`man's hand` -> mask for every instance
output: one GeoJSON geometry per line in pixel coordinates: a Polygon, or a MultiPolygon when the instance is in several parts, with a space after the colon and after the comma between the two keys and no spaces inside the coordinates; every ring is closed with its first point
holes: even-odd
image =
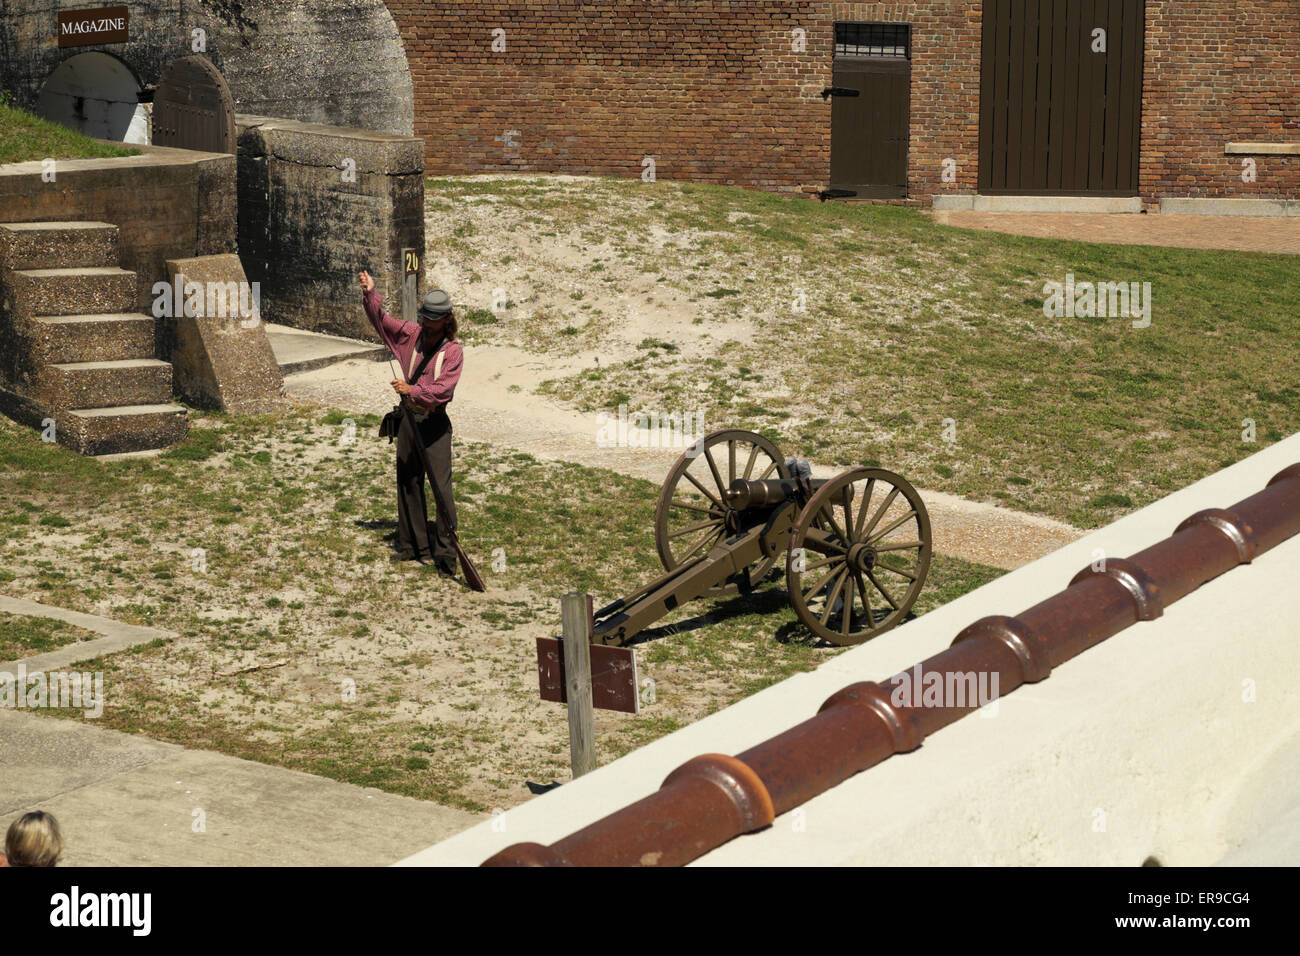
{"type": "Polygon", "coordinates": [[[375,283],[368,271],[362,270],[359,274],[361,288],[364,292],[368,292],[374,289],[375,283]]]}
{"type": "Polygon", "coordinates": [[[411,386],[407,383],[398,379],[394,379],[391,383],[394,390],[398,395],[405,396],[409,396],[411,391],[411,386]]]}

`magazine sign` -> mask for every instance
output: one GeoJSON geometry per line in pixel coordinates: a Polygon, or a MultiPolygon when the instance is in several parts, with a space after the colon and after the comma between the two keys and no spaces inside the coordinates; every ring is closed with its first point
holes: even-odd
{"type": "Polygon", "coordinates": [[[70,47],[128,42],[129,36],[129,12],[126,5],[94,9],[71,11],[60,11],[57,16],[58,47],[70,47]]]}

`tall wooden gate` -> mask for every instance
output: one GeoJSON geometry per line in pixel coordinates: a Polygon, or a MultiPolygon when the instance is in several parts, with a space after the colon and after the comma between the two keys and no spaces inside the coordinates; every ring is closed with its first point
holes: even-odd
{"type": "Polygon", "coordinates": [[[979,172],[978,187],[984,193],[1134,195],[1138,192],[1139,139],[1144,49],[1144,0],[984,0],[983,17],[979,172]]]}
{"type": "Polygon", "coordinates": [[[837,23],[832,78],[833,88],[842,91],[856,90],[858,95],[837,95],[832,99],[830,184],[833,189],[845,189],[864,197],[901,197],[907,195],[907,178],[910,106],[910,42],[908,25],[837,23]]]}
{"type": "Polygon", "coordinates": [[[218,70],[203,56],[190,56],[175,61],[166,69],[154,95],[152,123],[154,145],[222,153],[236,153],[235,109],[228,85],[218,70]]]}

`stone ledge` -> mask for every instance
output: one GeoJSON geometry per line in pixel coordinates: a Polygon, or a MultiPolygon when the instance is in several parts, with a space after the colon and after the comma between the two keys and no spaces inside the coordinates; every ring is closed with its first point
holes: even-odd
{"type": "Polygon", "coordinates": [[[1300,142],[1294,143],[1238,142],[1229,142],[1225,148],[1225,155],[1300,155],[1300,142]]]}
{"type": "Polygon", "coordinates": [[[244,147],[251,147],[251,139],[261,148],[252,150],[253,154],[270,156],[275,159],[312,167],[338,168],[342,157],[354,159],[357,173],[377,173],[387,175],[423,174],[425,166],[423,139],[384,133],[357,128],[324,125],[271,117],[239,114],[236,118],[238,137],[244,147]]]}
{"type": "Polygon", "coordinates": [[[937,211],[1041,212],[1048,213],[1107,213],[1112,214],[1141,213],[1141,197],[1045,196],[1011,195],[988,196],[968,194],[947,195],[932,195],[931,208],[937,211]]]}
{"type": "Polygon", "coordinates": [[[1160,215],[1197,215],[1263,217],[1300,216],[1300,200],[1241,198],[1161,198],[1160,203],[1160,215]]]}

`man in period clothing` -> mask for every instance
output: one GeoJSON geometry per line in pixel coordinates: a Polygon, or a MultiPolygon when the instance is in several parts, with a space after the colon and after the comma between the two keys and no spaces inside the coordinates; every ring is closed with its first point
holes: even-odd
{"type": "Polygon", "coordinates": [[[454,575],[456,552],[449,532],[457,526],[452,489],[452,427],[446,409],[452,398],[462,370],[463,350],[456,338],[457,326],[450,298],[441,289],[427,292],[419,309],[419,323],[408,323],[394,318],[382,309],[382,300],[368,271],[359,274],[365,311],[372,325],[397,357],[403,377],[390,382],[401,403],[402,414],[410,418],[426,446],[433,471],[430,480],[435,482],[447,513],[438,513],[432,537],[429,533],[421,453],[405,425],[397,431],[396,473],[398,496],[398,524],[395,560],[434,561],[442,574],[454,575]]]}

